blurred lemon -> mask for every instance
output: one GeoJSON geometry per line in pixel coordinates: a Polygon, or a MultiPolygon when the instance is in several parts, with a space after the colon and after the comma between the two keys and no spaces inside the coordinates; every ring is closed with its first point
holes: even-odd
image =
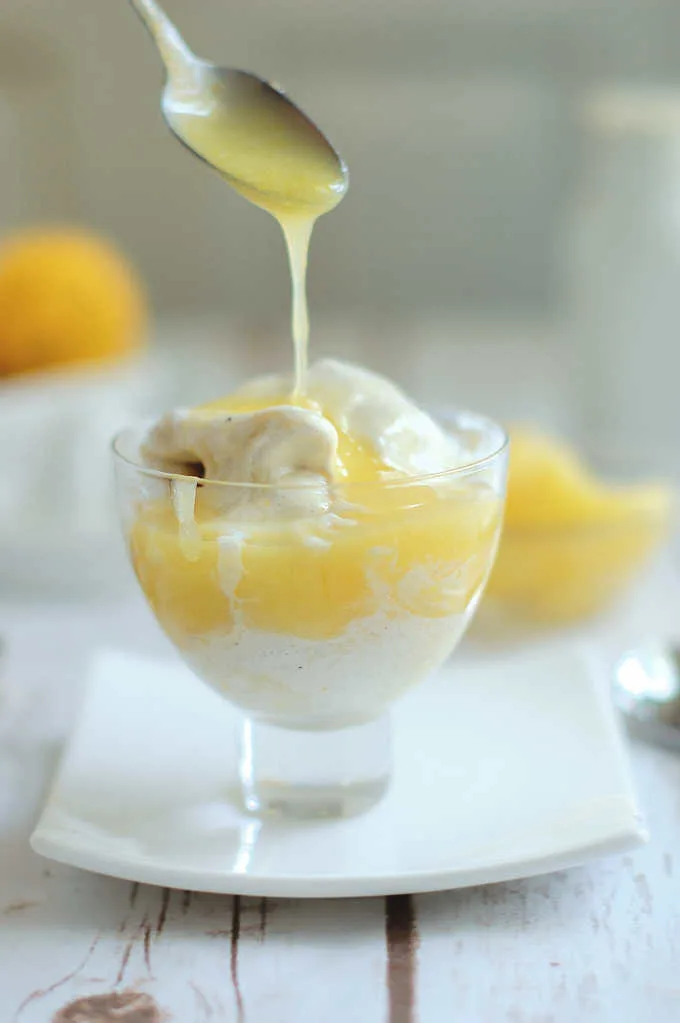
{"type": "Polygon", "coordinates": [[[76,229],[34,229],[8,238],[0,247],[0,376],[45,369],[58,365],[119,357],[136,349],[142,343],[146,321],[146,304],[142,286],[131,266],[111,244],[95,235],[76,229]]]}
{"type": "Polygon", "coordinates": [[[576,620],[597,612],[622,594],[652,553],[659,547],[668,533],[673,507],[673,492],[665,485],[650,483],[620,487],[610,486],[597,479],[568,445],[528,428],[511,430],[511,450],[505,525],[498,556],[487,590],[488,596],[520,619],[555,624],[576,620]]]}

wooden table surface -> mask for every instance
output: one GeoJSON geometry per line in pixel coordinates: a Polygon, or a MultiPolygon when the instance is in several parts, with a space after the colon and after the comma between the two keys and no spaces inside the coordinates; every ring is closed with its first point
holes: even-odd
{"type": "Polygon", "coordinates": [[[652,835],[651,843],[640,851],[551,876],[439,894],[344,901],[254,900],[159,889],[92,875],[43,860],[29,850],[28,839],[74,711],[87,659],[96,646],[120,644],[147,653],[167,650],[138,599],[114,605],[0,603],[0,630],[7,644],[0,673],[0,1023],[229,1023],[415,1023],[578,1023],[595,1020],[601,1023],[669,1023],[680,1018],[680,757],[642,746],[633,748],[634,771],[652,835]]]}

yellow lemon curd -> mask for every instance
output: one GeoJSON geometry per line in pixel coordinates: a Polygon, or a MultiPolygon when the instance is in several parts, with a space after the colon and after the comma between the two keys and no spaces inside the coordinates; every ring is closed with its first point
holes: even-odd
{"type": "MultiPolygon", "coordinates": [[[[352,623],[379,614],[391,620],[407,615],[436,620],[466,614],[486,579],[494,554],[502,518],[502,502],[489,483],[474,483],[453,475],[430,482],[409,481],[408,476],[384,478],[385,467],[367,444],[340,433],[330,513],[289,520],[277,518],[274,511],[262,521],[237,521],[216,515],[209,491],[220,484],[198,486],[191,528],[180,525],[170,496],[140,505],[129,535],[132,560],[138,579],[161,625],[180,646],[183,639],[234,634],[245,628],[311,640],[339,638],[352,623]]],[[[278,403],[226,398],[200,411],[255,411],[278,403]]],[[[319,408],[309,396],[296,404],[319,408]]],[[[293,399],[285,395],[280,404],[291,404],[293,399]]]]}
{"type": "Polygon", "coordinates": [[[593,614],[620,595],[654,550],[662,543],[668,532],[674,498],[668,486],[655,484],[620,487],[608,486],[594,477],[568,445],[528,429],[512,430],[505,527],[498,555],[487,589],[488,597],[497,599],[520,618],[553,624],[566,623],[593,614]]]}

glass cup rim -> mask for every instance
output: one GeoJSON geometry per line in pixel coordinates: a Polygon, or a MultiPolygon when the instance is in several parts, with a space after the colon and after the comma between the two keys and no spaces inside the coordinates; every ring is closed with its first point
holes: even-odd
{"type": "MultiPolygon", "coordinates": [[[[402,477],[395,479],[384,479],[369,481],[340,481],[333,486],[340,489],[371,488],[384,489],[428,485],[447,480],[471,475],[491,465],[506,452],[510,444],[509,435],[500,423],[488,416],[463,409],[441,408],[428,409],[425,405],[424,410],[429,412],[438,422],[455,421],[462,423],[469,421],[470,427],[499,437],[489,452],[478,458],[474,458],[464,464],[436,472],[402,477]]],[[[303,490],[309,488],[309,483],[261,482],[229,480],[220,480],[167,471],[148,466],[128,456],[121,448],[121,442],[130,432],[157,421],[156,417],[147,417],[119,429],[110,442],[110,448],[115,459],[145,476],[166,481],[190,481],[202,486],[247,488],[260,491],[303,490]]]]}

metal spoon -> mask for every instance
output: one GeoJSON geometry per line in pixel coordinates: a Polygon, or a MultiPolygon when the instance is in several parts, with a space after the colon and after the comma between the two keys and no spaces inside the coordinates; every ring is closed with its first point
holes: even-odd
{"type": "Polygon", "coordinates": [[[660,644],[651,643],[626,653],[618,662],[615,669],[613,691],[615,703],[624,715],[631,734],[645,741],[680,752],[680,650],[665,647],[660,644]]]}
{"type": "Polygon", "coordinates": [[[166,70],[166,80],[161,106],[166,123],[179,140],[197,156],[221,172],[235,189],[258,205],[277,215],[293,212],[308,216],[315,216],[334,208],[348,188],[348,168],[320,129],[277,87],[248,72],[218,66],[196,57],[155,0],[131,0],[132,5],[148,29],[157,47],[166,70]]]}

